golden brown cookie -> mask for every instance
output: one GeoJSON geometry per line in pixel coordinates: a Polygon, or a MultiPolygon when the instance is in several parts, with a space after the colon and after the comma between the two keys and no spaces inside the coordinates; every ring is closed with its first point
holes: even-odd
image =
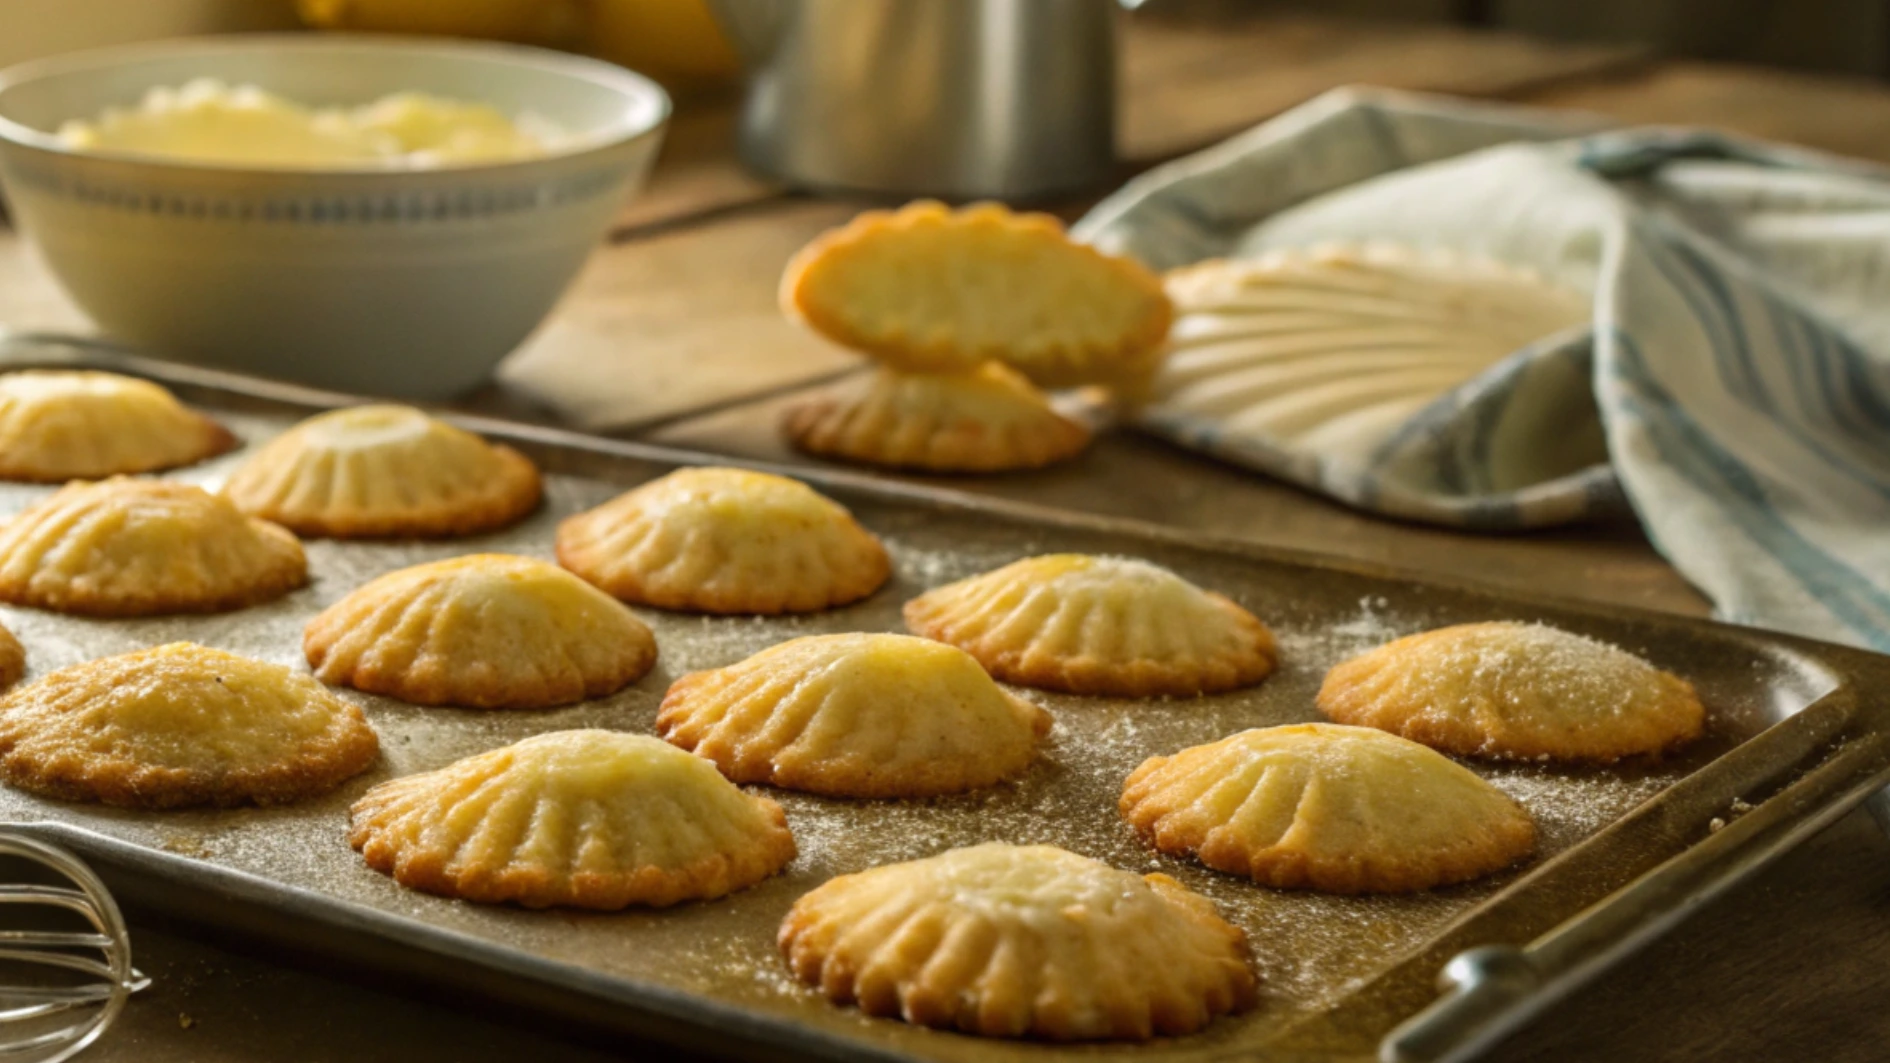
{"type": "Polygon", "coordinates": [[[1257,985],[1242,932],[1219,917],[1212,903],[1164,875],[1139,876],[1055,847],[985,844],[835,878],[796,901],[780,930],[779,944],[794,974],[838,1003],[855,1005],[868,1014],[990,1037],[1031,1037],[1055,1040],[1135,1040],[1192,1033],[1221,1015],[1245,1011],[1257,1002],[1257,985]]]}
{"type": "Polygon", "coordinates": [[[958,792],[990,785],[1022,772],[1033,760],[1038,742],[1052,724],[1044,710],[1001,690],[967,653],[935,642],[900,635],[852,633],[808,636],[782,643],[729,667],[686,675],[672,684],[657,719],[659,735],[710,760],[731,780],[841,797],[908,798],[958,792]]]}
{"type": "Polygon", "coordinates": [[[1470,880],[1514,864],[1534,849],[1535,829],[1527,811],[1491,784],[1432,749],[1378,730],[1325,723],[1249,729],[1222,740],[1147,760],[1128,777],[1119,805],[1122,817],[1153,847],[1175,856],[1194,856],[1210,867],[1275,887],[1351,894],[1409,892],[1470,880]]]}
{"type": "Polygon", "coordinates": [[[1274,670],[1276,644],[1270,631],[1253,615],[1225,597],[1204,590],[1155,565],[1129,558],[1060,554],[1028,558],[982,575],[937,588],[907,603],[903,613],[912,632],[964,648],[996,678],[1026,686],[1084,694],[1142,697],[1214,693],[1254,684],[1274,670]]]}
{"type": "Polygon", "coordinates": [[[1540,624],[1489,622],[1450,627],[1405,637],[1337,665],[1328,674],[1317,697],[1320,710],[1337,722],[1379,728],[1452,754],[1502,758],[1607,762],[1638,754],[1657,754],[1697,738],[1704,728],[1705,711],[1691,684],[1609,644],[1540,624]]]}
{"type": "Polygon", "coordinates": [[[275,599],[307,583],[306,556],[294,535],[279,526],[244,516],[225,499],[194,486],[163,481],[116,478],[95,483],[73,482],[0,526],[0,601],[81,615],[128,616],[229,611],[275,599]]]}
{"type": "Polygon", "coordinates": [[[372,867],[411,889],[477,902],[610,909],[711,899],[745,888],[779,871],[795,854],[795,845],[778,804],[745,794],[704,761],[651,737],[596,730],[573,730],[541,735],[421,774],[404,777],[374,787],[352,807],[350,841],[372,867]]]}
{"type": "Polygon", "coordinates": [[[15,635],[7,628],[0,626],[0,691],[10,688],[24,676],[26,669],[26,657],[24,648],[15,635]]]}
{"type": "Polygon", "coordinates": [[[557,530],[557,557],[565,567],[621,600],[680,611],[726,614],[772,614],[816,611],[853,602],[872,594],[890,576],[890,560],[883,546],[842,507],[794,479],[731,468],[685,468],[645,484],[601,506],[563,521],[557,530]]]}
{"type": "Polygon", "coordinates": [[[1005,362],[1042,386],[1062,387],[1143,377],[1157,364],[1173,312],[1159,278],[1139,264],[1071,241],[1055,217],[1017,213],[987,202],[954,211],[933,201],[918,201],[895,212],[869,211],[813,241],[789,263],[780,292],[784,309],[830,339],[908,372],[967,372],[990,360],[1005,362]]]}
{"type": "Polygon", "coordinates": [[[1088,446],[1091,429],[1058,413],[1044,395],[1012,371],[995,362],[968,373],[909,373],[886,368],[850,377],[788,408],[782,429],[791,444],[808,454],[872,465],[940,472],[993,472],[1038,468],[1071,458],[1088,446]]]}
{"type": "Polygon", "coordinates": [[[321,680],[418,704],[494,708],[546,708],[609,694],[645,675],[656,661],[656,645],[651,630],[616,600],[553,564],[522,557],[481,553],[399,570],[368,583],[318,615],[306,628],[303,645],[309,663],[321,680]]]}
{"type": "Polygon", "coordinates": [[[531,461],[510,447],[496,444],[407,406],[374,405],[346,408],[312,417],[262,446],[228,481],[223,491],[242,511],[277,522],[303,535],[342,538],[435,538],[473,535],[511,525],[535,510],[541,497],[540,475],[531,461]]]}
{"type": "Polygon", "coordinates": [[[92,661],[59,670],[0,699],[0,778],[21,789],[56,798],[131,807],[164,808],[198,805],[280,804],[323,793],[368,768],[378,756],[378,740],[358,708],[337,698],[311,677],[282,667],[185,642],[92,661]]]}
{"type": "Polygon", "coordinates": [[[215,421],[183,406],[167,389],[147,381],[104,372],[84,371],[25,370],[0,375],[0,479],[52,483],[156,471],[189,465],[230,450],[238,444],[235,436],[215,421]]]}

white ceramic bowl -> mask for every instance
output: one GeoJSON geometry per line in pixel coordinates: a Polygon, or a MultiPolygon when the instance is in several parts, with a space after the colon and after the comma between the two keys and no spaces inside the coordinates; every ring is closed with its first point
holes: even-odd
{"type": "Polygon", "coordinates": [[[0,174],[12,213],[70,295],[108,336],[155,355],[363,393],[419,398],[447,397],[477,384],[545,318],[653,162],[670,108],[666,93],[647,79],[607,63],[530,48],[400,38],[261,35],[194,39],[92,51],[26,64],[0,73],[0,174]],[[489,103],[508,113],[533,112],[580,136],[580,147],[541,159],[435,170],[271,170],[167,161],[65,149],[53,133],[64,121],[139,102],[148,88],[205,77],[257,85],[293,100],[316,105],[353,105],[406,89],[489,103]]]}

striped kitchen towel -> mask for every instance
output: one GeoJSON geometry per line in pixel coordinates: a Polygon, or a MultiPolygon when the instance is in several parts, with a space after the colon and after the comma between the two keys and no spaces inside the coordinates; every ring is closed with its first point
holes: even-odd
{"type": "Polygon", "coordinates": [[[1341,90],[1217,147],[1150,172],[1095,208],[1074,230],[1079,237],[1165,269],[1216,257],[1254,257],[1329,243],[1385,243],[1492,259],[1534,272],[1593,301],[1589,324],[1527,346],[1419,410],[1368,448],[1301,445],[1243,428],[1236,418],[1155,401],[1136,415],[1141,428],[1389,516],[1492,531],[1551,525],[1632,508],[1659,550],[1712,598],[1724,618],[1890,651],[1890,171],[1815,153],[1688,129],[1613,130],[1565,115],[1367,90],[1341,90]]]}

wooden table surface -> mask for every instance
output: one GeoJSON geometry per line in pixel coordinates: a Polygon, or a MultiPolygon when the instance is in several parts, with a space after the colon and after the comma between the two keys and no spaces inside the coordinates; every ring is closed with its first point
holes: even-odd
{"type": "MultiPolygon", "coordinates": [[[[546,328],[506,364],[501,381],[474,405],[716,453],[792,461],[772,431],[778,407],[856,363],[784,322],[774,308],[773,287],[786,257],[812,234],[849,216],[860,205],[800,198],[742,172],[731,160],[729,101],[710,98],[682,107],[656,175],[546,328]]],[[[1601,112],[1626,122],[1701,123],[1890,162],[1890,89],[1874,84],[1652,58],[1626,48],[1555,44],[1465,31],[1273,17],[1209,26],[1137,18],[1127,37],[1122,149],[1126,173],[1209,143],[1337,85],[1367,83],[1601,112]]],[[[1880,1061],[1890,1050],[1890,844],[1862,812],[1850,816],[1502,1045],[1491,1058],[1536,1061],[1880,1061]]],[[[1475,537],[1369,519],[1300,492],[1133,435],[1114,434],[1069,467],[1016,477],[950,480],[953,487],[1402,565],[1501,584],[1698,615],[1707,607],[1631,526],[1581,528],[1505,538],[1475,537]]],[[[511,1027],[452,1007],[357,984],[344,972],[312,973],[140,920],[133,931],[139,965],[156,979],[86,1058],[104,1063],[220,1063],[224,1061],[584,1061],[648,1056],[648,1046],[578,1047],[551,1029],[511,1027]]],[[[84,328],[82,321],[11,235],[0,232],[0,322],[16,328],[84,328]]]]}

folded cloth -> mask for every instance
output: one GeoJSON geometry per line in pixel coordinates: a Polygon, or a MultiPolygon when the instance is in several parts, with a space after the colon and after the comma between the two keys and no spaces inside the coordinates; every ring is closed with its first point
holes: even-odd
{"type": "Polygon", "coordinates": [[[1658,550],[1712,599],[1723,618],[1890,651],[1890,169],[1694,129],[1611,130],[1569,115],[1368,90],[1345,90],[1322,97],[1227,143],[1151,171],[1099,205],[1074,228],[1078,237],[1161,268],[1333,242],[1386,242],[1498,259],[1593,296],[1592,324],[1524,348],[1426,406],[1369,446],[1306,448],[1239,428],[1231,418],[1153,404],[1136,414],[1138,427],[1392,517],[1492,531],[1566,523],[1632,507],[1658,550]]]}

